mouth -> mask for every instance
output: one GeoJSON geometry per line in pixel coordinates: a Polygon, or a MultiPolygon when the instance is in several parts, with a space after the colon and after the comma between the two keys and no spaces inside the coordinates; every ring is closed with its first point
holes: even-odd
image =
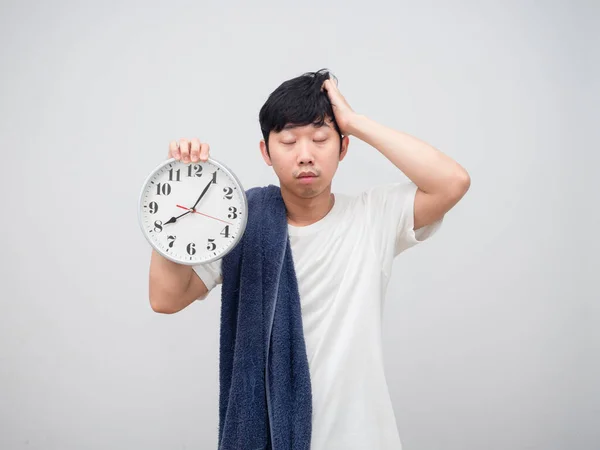
{"type": "Polygon", "coordinates": [[[318,177],[315,175],[303,175],[298,177],[299,182],[305,184],[312,183],[318,177]]]}
{"type": "Polygon", "coordinates": [[[298,178],[316,177],[317,175],[317,174],[311,171],[303,171],[302,173],[301,171],[297,177],[298,178]]]}

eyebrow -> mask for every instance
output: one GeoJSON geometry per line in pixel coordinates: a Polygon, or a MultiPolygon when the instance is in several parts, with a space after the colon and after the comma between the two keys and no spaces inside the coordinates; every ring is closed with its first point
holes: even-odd
{"type": "MultiPolygon", "coordinates": [[[[299,125],[287,123],[282,129],[283,130],[287,130],[300,127],[299,126],[299,125]]],[[[313,124],[316,128],[320,128],[323,126],[325,126],[331,128],[329,124],[326,122],[324,122],[323,125],[317,127],[317,126],[313,124]]]]}

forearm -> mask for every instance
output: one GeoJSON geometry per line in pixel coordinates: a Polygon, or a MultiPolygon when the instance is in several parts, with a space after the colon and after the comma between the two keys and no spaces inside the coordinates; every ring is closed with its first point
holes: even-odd
{"type": "Polygon", "coordinates": [[[193,273],[192,267],[172,262],[153,250],[152,251],[149,274],[149,292],[150,302],[153,309],[158,312],[171,313],[181,310],[195,300],[188,295],[193,273]]]}
{"type": "Polygon", "coordinates": [[[441,192],[445,192],[456,187],[464,188],[464,183],[469,184],[469,177],[465,169],[452,159],[440,151],[423,141],[407,134],[390,128],[376,122],[363,115],[356,114],[348,124],[349,134],[355,136],[378,150],[399,169],[423,191],[431,194],[441,192]]]}

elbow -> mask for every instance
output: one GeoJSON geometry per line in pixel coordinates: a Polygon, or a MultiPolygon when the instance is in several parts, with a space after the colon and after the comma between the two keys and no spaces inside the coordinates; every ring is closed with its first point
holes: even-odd
{"type": "Polygon", "coordinates": [[[164,314],[173,314],[178,311],[174,309],[162,304],[158,304],[151,302],[150,303],[152,309],[155,313],[164,314]]]}
{"type": "Polygon", "coordinates": [[[150,305],[152,310],[157,313],[164,314],[172,314],[176,312],[167,302],[160,301],[154,298],[150,297],[150,305]]]}
{"type": "Polygon", "coordinates": [[[179,311],[175,306],[176,302],[171,298],[163,292],[159,292],[151,288],[149,294],[149,300],[150,306],[153,311],[157,313],[164,314],[173,314],[179,311]]]}
{"type": "Polygon", "coordinates": [[[470,176],[466,170],[462,169],[455,177],[452,183],[450,183],[450,190],[453,198],[459,200],[466,194],[469,189],[471,184],[471,180],[470,176]]]}
{"type": "Polygon", "coordinates": [[[461,182],[465,193],[468,191],[471,185],[471,178],[468,172],[465,170],[463,175],[461,177],[461,182]]]}

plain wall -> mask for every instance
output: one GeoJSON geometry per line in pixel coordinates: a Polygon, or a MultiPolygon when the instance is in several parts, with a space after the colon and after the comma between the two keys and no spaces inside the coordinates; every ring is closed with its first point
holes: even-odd
{"type": "MultiPolygon", "coordinates": [[[[137,223],[138,194],[145,176],[166,157],[170,139],[198,137],[211,145],[211,156],[230,166],[246,188],[278,182],[259,154],[258,112],[268,95],[284,80],[326,67],[338,77],[340,90],[357,112],[429,142],[461,163],[471,174],[472,186],[466,197],[448,214],[437,236],[397,257],[386,299],[384,337],[387,378],[405,450],[600,449],[599,291],[593,270],[598,268],[598,121],[598,2],[350,1],[295,4],[288,2],[14,2],[0,3],[2,82],[0,86],[1,192],[0,449],[216,449],[218,418],[218,336],[220,288],[176,315],[154,314],[147,299],[150,248],[137,223]]],[[[405,179],[404,175],[374,149],[352,137],[349,152],[334,178],[333,191],[355,194],[375,184],[405,179]]]]}

